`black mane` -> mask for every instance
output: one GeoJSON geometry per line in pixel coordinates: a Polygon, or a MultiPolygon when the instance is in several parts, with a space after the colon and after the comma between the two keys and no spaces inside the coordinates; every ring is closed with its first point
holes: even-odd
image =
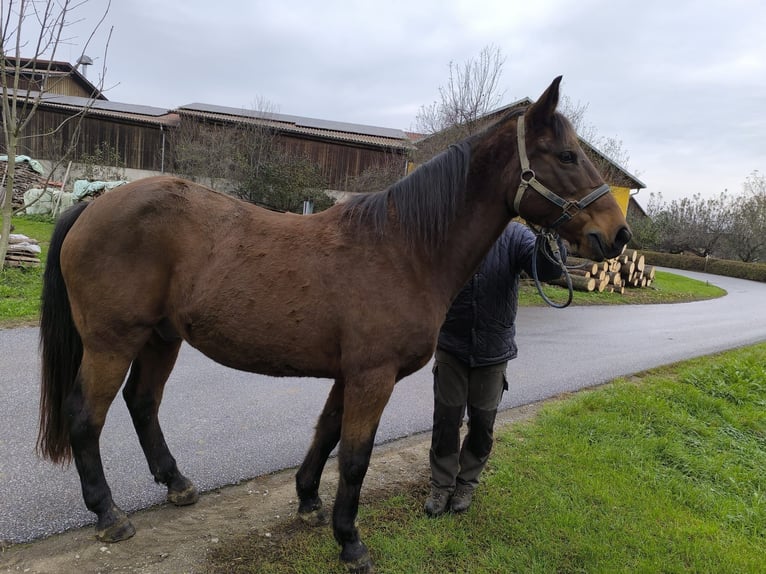
{"type": "Polygon", "coordinates": [[[427,249],[437,247],[446,239],[450,224],[464,202],[467,177],[471,153],[471,140],[463,140],[433,158],[410,174],[383,191],[356,196],[344,204],[342,217],[346,222],[360,224],[369,229],[376,237],[383,237],[389,230],[389,206],[396,214],[396,225],[401,229],[410,245],[419,244],[427,249]]]}

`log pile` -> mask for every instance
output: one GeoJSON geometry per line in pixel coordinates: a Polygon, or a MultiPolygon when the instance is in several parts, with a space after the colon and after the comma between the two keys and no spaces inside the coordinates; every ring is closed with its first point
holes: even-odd
{"type": "MultiPolygon", "coordinates": [[[[590,292],[615,292],[623,295],[626,288],[639,288],[651,286],[655,275],[654,267],[645,264],[645,258],[637,250],[625,249],[618,257],[601,262],[595,262],[591,260],[572,256],[567,257],[567,264],[572,280],[572,285],[575,290],[590,292]]],[[[549,283],[556,285],[566,286],[566,279],[562,277],[549,283]]]]}
{"type": "MultiPolygon", "coordinates": [[[[15,164],[14,174],[12,202],[12,207],[14,211],[24,206],[24,193],[28,190],[34,188],[39,188],[44,185],[46,178],[38,173],[26,162],[19,162],[15,164]]],[[[3,192],[5,186],[7,167],[7,162],[0,163],[0,175],[3,185],[3,192]]]]}
{"type": "Polygon", "coordinates": [[[8,250],[5,257],[5,267],[38,267],[41,263],[39,257],[41,250],[37,240],[33,239],[21,234],[9,234],[9,241],[8,250]]]}

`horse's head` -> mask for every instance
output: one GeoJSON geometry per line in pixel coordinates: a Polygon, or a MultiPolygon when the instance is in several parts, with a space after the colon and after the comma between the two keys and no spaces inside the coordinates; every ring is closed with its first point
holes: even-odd
{"type": "Polygon", "coordinates": [[[535,104],[529,107],[517,121],[517,140],[521,169],[521,182],[512,184],[511,200],[515,212],[529,222],[545,228],[553,228],[581,254],[596,260],[617,256],[631,237],[624,215],[601,176],[581,148],[577,135],[569,121],[556,110],[558,102],[561,77],[557,77],[535,104]]]}

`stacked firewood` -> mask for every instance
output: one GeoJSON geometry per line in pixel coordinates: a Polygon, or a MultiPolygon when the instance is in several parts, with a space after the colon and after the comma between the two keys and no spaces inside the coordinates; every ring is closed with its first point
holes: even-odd
{"type": "Polygon", "coordinates": [[[21,234],[12,234],[9,235],[9,241],[8,250],[5,257],[5,266],[10,267],[37,267],[41,263],[39,257],[41,250],[37,240],[33,239],[21,234]]]}
{"type": "MultiPolygon", "coordinates": [[[[46,178],[32,169],[27,162],[19,162],[15,164],[14,174],[12,204],[14,210],[24,206],[24,193],[31,188],[40,188],[44,185],[46,178]]],[[[4,191],[5,186],[7,166],[7,162],[0,162],[0,178],[2,181],[4,191]]],[[[49,186],[53,184],[49,183],[49,186]]]]}
{"type": "MultiPolygon", "coordinates": [[[[594,292],[609,292],[624,293],[626,288],[638,288],[651,286],[655,275],[655,270],[653,266],[646,265],[644,256],[636,250],[630,249],[625,249],[618,257],[601,262],[595,262],[591,260],[572,256],[567,257],[567,264],[572,281],[573,288],[579,291],[594,292]]],[[[566,281],[564,277],[550,282],[552,284],[566,286],[566,281]]]]}

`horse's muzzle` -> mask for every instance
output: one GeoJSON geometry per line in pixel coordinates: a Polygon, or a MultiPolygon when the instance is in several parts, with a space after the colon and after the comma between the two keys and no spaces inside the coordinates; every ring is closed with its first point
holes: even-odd
{"type": "Polygon", "coordinates": [[[593,255],[592,259],[610,259],[619,255],[632,237],[632,234],[628,227],[622,226],[617,232],[612,241],[606,241],[601,233],[593,232],[588,234],[588,239],[590,248],[593,255]]]}

